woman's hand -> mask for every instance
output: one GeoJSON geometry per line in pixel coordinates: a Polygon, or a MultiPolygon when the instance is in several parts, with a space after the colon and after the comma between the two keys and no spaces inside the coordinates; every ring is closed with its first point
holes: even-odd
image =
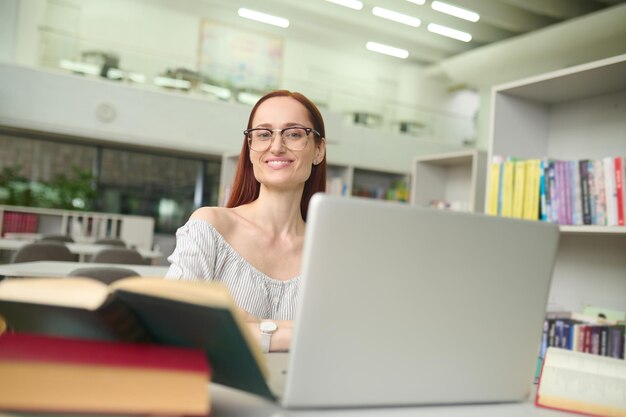
{"type": "MultiPolygon", "coordinates": [[[[277,324],[277,329],[273,334],[271,338],[270,348],[270,352],[288,351],[291,343],[293,326],[293,320],[271,320],[277,324]]],[[[239,310],[241,315],[247,323],[248,327],[260,346],[261,340],[261,333],[259,328],[259,324],[262,320],[241,309],[239,310]]]]}

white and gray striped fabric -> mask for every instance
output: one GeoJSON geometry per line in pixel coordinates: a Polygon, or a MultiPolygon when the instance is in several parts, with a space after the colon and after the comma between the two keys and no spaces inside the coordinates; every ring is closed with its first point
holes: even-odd
{"type": "Polygon", "coordinates": [[[255,268],[238,253],[210,223],[200,219],[190,219],[187,223],[178,229],[176,235],[176,248],[168,260],[171,264],[165,279],[220,281],[228,287],[237,305],[254,316],[262,319],[285,320],[292,320],[294,317],[300,284],[299,276],[284,281],[273,279],[255,268]]]}

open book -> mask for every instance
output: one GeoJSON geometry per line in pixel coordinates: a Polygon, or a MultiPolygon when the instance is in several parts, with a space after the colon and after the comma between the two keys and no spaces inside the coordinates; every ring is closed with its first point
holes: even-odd
{"type": "Polygon", "coordinates": [[[4,317],[9,331],[33,333],[104,340],[140,341],[166,345],[200,348],[205,351],[213,370],[212,381],[273,399],[266,382],[267,371],[263,355],[233,301],[226,287],[218,283],[170,281],[159,278],[126,278],[107,285],[89,278],[27,278],[0,281],[0,316],[4,317]]]}
{"type": "Polygon", "coordinates": [[[608,357],[551,347],[547,350],[537,390],[535,405],[594,416],[612,417],[626,416],[626,360],[608,357]]]}

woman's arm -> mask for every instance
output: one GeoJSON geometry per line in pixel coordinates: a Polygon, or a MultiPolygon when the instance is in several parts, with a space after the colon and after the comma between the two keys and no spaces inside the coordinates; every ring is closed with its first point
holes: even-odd
{"type": "MultiPolygon", "coordinates": [[[[270,345],[270,351],[272,352],[289,351],[291,343],[293,326],[293,320],[271,320],[277,324],[277,330],[272,335],[270,345]]],[[[252,334],[257,342],[261,345],[261,332],[259,328],[259,323],[263,320],[255,317],[243,310],[240,310],[252,334]]]]}

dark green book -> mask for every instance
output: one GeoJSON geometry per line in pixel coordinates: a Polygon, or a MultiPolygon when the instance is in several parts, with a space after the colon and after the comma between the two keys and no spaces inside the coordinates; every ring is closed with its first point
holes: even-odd
{"type": "Polygon", "coordinates": [[[33,333],[104,340],[116,340],[149,342],[165,345],[200,348],[204,350],[213,370],[212,381],[269,398],[274,398],[266,382],[267,372],[263,355],[233,301],[226,287],[218,283],[171,281],[158,278],[126,278],[107,285],[89,278],[27,278],[0,281],[0,319],[4,319],[9,331],[33,333]]]}

